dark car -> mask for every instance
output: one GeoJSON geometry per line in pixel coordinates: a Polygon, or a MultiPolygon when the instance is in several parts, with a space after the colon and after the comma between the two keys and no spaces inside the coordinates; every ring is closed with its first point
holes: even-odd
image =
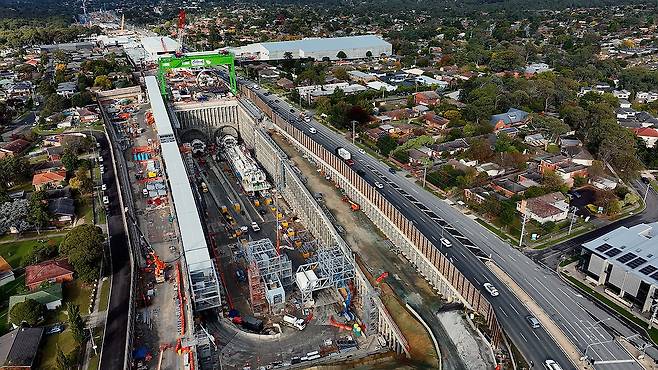
{"type": "Polygon", "coordinates": [[[291,113],[294,113],[295,111],[292,107],[290,110],[291,113]]]}
{"type": "Polygon", "coordinates": [[[396,170],[394,168],[390,167],[388,170],[389,173],[394,174],[396,173],[396,170]]]}
{"type": "Polygon", "coordinates": [[[650,183],[650,179],[647,177],[641,177],[641,181],[646,184],[649,184],[650,183]]]}
{"type": "Polygon", "coordinates": [[[365,175],[365,171],[361,169],[359,169],[356,171],[358,175],[363,176],[365,175]]]}

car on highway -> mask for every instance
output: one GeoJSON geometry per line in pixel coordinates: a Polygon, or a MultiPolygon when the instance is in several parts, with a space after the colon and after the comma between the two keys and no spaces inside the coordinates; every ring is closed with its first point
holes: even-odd
{"type": "Polygon", "coordinates": [[[363,169],[359,169],[356,171],[359,176],[363,176],[365,175],[365,171],[363,169]]]}
{"type": "Polygon", "coordinates": [[[109,200],[108,196],[103,196],[102,201],[104,205],[109,205],[109,200]]]}
{"type": "Polygon", "coordinates": [[[531,315],[529,315],[525,317],[527,322],[528,322],[531,327],[531,328],[536,329],[541,327],[541,325],[537,318],[531,315]]]}
{"type": "Polygon", "coordinates": [[[379,189],[382,189],[384,187],[383,184],[377,181],[375,181],[374,186],[379,189]]]}
{"type": "Polygon", "coordinates": [[[562,370],[562,367],[555,361],[551,359],[547,359],[544,363],[544,367],[548,370],[562,370]]]}
{"type": "Polygon", "coordinates": [[[442,245],[448,248],[452,247],[452,243],[447,239],[445,238],[441,238],[440,240],[442,245]]]}
{"type": "Polygon", "coordinates": [[[495,286],[488,282],[485,282],[483,285],[484,289],[493,297],[495,297],[499,295],[499,293],[495,286]]]}
{"type": "Polygon", "coordinates": [[[358,151],[360,152],[358,153],[365,154],[366,154],[366,151],[364,149],[360,148],[358,151]]]}
{"type": "Polygon", "coordinates": [[[291,113],[294,113],[295,111],[292,107],[290,110],[291,113]]]}
{"type": "Polygon", "coordinates": [[[104,173],[104,165],[100,165],[99,167],[101,175],[102,174],[104,173]]]}
{"type": "Polygon", "coordinates": [[[647,177],[643,177],[645,176],[641,177],[641,181],[646,184],[649,184],[650,183],[650,179],[647,177]]]}
{"type": "Polygon", "coordinates": [[[251,225],[252,230],[255,232],[257,232],[261,230],[259,226],[256,222],[252,222],[251,225]]]}
{"type": "Polygon", "coordinates": [[[388,170],[389,173],[394,174],[396,173],[396,170],[393,168],[389,167],[388,170]]]}
{"type": "Polygon", "coordinates": [[[104,191],[108,190],[107,189],[107,185],[106,184],[102,184],[101,186],[101,190],[104,191]]]}
{"type": "Polygon", "coordinates": [[[274,101],[275,103],[279,103],[280,102],[279,99],[275,99],[274,101]]]}
{"type": "Polygon", "coordinates": [[[304,120],[305,122],[309,123],[311,122],[311,118],[309,117],[305,117],[304,120]]]}
{"type": "Polygon", "coordinates": [[[310,128],[309,129],[309,133],[314,134],[318,133],[317,132],[317,129],[316,129],[312,127],[310,128]]]}

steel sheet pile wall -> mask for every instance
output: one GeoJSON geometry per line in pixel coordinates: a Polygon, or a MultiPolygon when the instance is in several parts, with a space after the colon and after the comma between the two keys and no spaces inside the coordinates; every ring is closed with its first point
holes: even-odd
{"type": "Polygon", "coordinates": [[[319,240],[325,245],[337,245],[350,260],[354,266],[354,281],[358,292],[357,296],[369,318],[370,313],[374,314],[373,323],[364,318],[365,326],[375,328],[384,337],[391,348],[397,353],[409,357],[409,344],[377,295],[375,290],[353,259],[353,253],[347,244],[338,233],[336,229],[296,174],[289,163],[286,155],[273,141],[263,129],[257,127],[255,120],[245,114],[241,116],[240,133],[248,147],[254,148],[256,157],[273,179],[284,198],[314,237],[319,240]]]}
{"type": "Polygon", "coordinates": [[[291,125],[279,115],[272,112],[271,108],[249,89],[242,86],[242,92],[270,117],[276,128],[309,154],[321,165],[327,174],[344,189],[347,195],[361,205],[364,212],[389,238],[416,267],[421,274],[442,294],[448,298],[456,297],[484,317],[487,321],[493,345],[497,346],[501,343],[502,333],[493,309],[487,300],[480,292],[409,220],[383,196],[371,186],[342,160],[305,134],[291,125]]]}

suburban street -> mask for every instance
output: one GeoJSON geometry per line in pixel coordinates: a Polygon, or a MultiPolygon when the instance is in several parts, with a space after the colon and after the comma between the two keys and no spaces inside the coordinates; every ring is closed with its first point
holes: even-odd
{"type": "Polygon", "coordinates": [[[309,123],[302,122],[298,117],[298,112],[276,95],[263,96],[264,90],[254,89],[281,115],[298,128],[308,133],[308,127],[314,127],[318,133],[308,135],[332,152],[340,146],[349,150],[355,161],[354,170],[364,170],[363,177],[370,183],[377,181],[384,183],[382,194],[409,219],[414,221],[416,227],[440,249],[439,237],[444,236],[454,244],[451,249],[443,248],[442,252],[448,256],[456,267],[475,285],[481,287],[484,282],[490,282],[500,290],[500,296],[488,298],[496,310],[498,319],[513,342],[530,362],[537,364],[551,358],[557,361],[565,368],[572,368],[566,356],[543,328],[532,330],[523,318],[530,313],[517,297],[509,291],[479,258],[488,256],[540,305],[573,343],[584,353],[593,358],[597,369],[637,369],[641,368],[614,338],[619,335],[632,335],[633,331],[598,307],[561,280],[555,272],[537,264],[518,250],[502,240],[474,220],[406,178],[398,174],[391,174],[387,165],[364,153],[339,134],[313,120],[309,123]]]}

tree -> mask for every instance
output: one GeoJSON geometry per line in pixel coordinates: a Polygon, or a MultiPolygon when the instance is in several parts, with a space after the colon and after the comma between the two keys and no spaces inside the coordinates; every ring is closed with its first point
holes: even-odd
{"type": "Polygon", "coordinates": [[[104,75],[100,75],[95,78],[94,82],[94,86],[100,87],[104,89],[109,89],[112,87],[112,83],[108,76],[104,75]]]}
{"type": "Polygon", "coordinates": [[[40,323],[44,316],[45,312],[45,306],[42,304],[32,299],[28,299],[23,302],[19,302],[13,306],[10,312],[10,321],[13,325],[19,326],[24,323],[30,326],[34,326],[40,323]]]}
{"type": "Polygon", "coordinates": [[[80,279],[85,282],[91,282],[98,278],[99,269],[103,252],[103,245],[105,238],[101,229],[95,225],[84,224],[75,227],[68,232],[60,246],[60,254],[66,256],[75,269],[80,279]]]}
{"type": "Polygon", "coordinates": [[[23,258],[21,262],[21,266],[27,266],[39,263],[53,258],[57,255],[58,249],[58,245],[54,244],[50,239],[47,243],[36,243],[27,255],[23,258]]]}
{"type": "Polygon", "coordinates": [[[498,216],[498,220],[503,226],[507,226],[511,225],[514,221],[516,214],[515,206],[512,202],[506,201],[502,203],[502,207],[498,216]]]}
{"type": "Polygon", "coordinates": [[[76,176],[69,181],[69,184],[71,188],[79,190],[81,193],[85,194],[90,193],[93,189],[93,182],[91,178],[87,169],[80,167],[76,172],[76,176]]]}
{"type": "Polygon", "coordinates": [[[542,179],[542,185],[549,191],[560,191],[565,190],[565,184],[561,177],[553,171],[548,170],[544,171],[542,179]]]}
{"type": "Polygon", "coordinates": [[[45,192],[41,191],[36,191],[31,194],[29,201],[30,215],[30,222],[32,223],[39,229],[46,225],[46,223],[50,220],[50,216],[48,212],[47,199],[45,192]]]}
{"type": "Polygon", "coordinates": [[[68,302],[67,308],[68,320],[69,324],[74,340],[80,345],[85,341],[86,337],[84,322],[80,314],[79,306],[68,302]]]}
{"type": "Polygon", "coordinates": [[[78,167],[78,157],[74,150],[70,148],[66,148],[68,149],[65,149],[61,157],[61,161],[67,171],[71,171],[78,167]]]}
{"type": "Polygon", "coordinates": [[[373,56],[373,55],[372,51],[368,50],[366,53],[366,57],[368,58],[372,58],[373,56]]]}
{"type": "Polygon", "coordinates": [[[483,163],[488,161],[492,158],[494,154],[489,143],[486,139],[477,139],[472,142],[470,146],[467,150],[465,154],[470,158],[478,161],[483,163]]]}
{"type": "Polygon", "coordinates": [[[58,344],[57,349],[56,365],[58,370],[67,370],[72,369],[76,367],[76,352],[75,350],[67,355],[61,349],[58,344]]]}
{"type": "Polygon", "coordinates": [[[91,93],[87,91],[83,91],[83,92],[75,94],[71,97],[71,105],[74,107],[83,107],[92,103],[92,98],[91,93]]]}
{"type": "Polygon", "coordinates": [[[392,151],[397,147],[397,142],[389,135],[384,135],[379,138],[377,142],[377,146],[381,154],[387,157],[390,153],[392,151]]]}
{"type": "Polygon", "coordinates": [[[337,53],[336,57],[340,59],[346,59],[347,57],[346,53],[342,50],[337,53]]]}
{"type": "Polygon", "coordinates": [[[349,80],[349,75],[346,70],[345,68],[337,68],[333,70],[333,75],[338,79],[345,81],[349,80]]]}

